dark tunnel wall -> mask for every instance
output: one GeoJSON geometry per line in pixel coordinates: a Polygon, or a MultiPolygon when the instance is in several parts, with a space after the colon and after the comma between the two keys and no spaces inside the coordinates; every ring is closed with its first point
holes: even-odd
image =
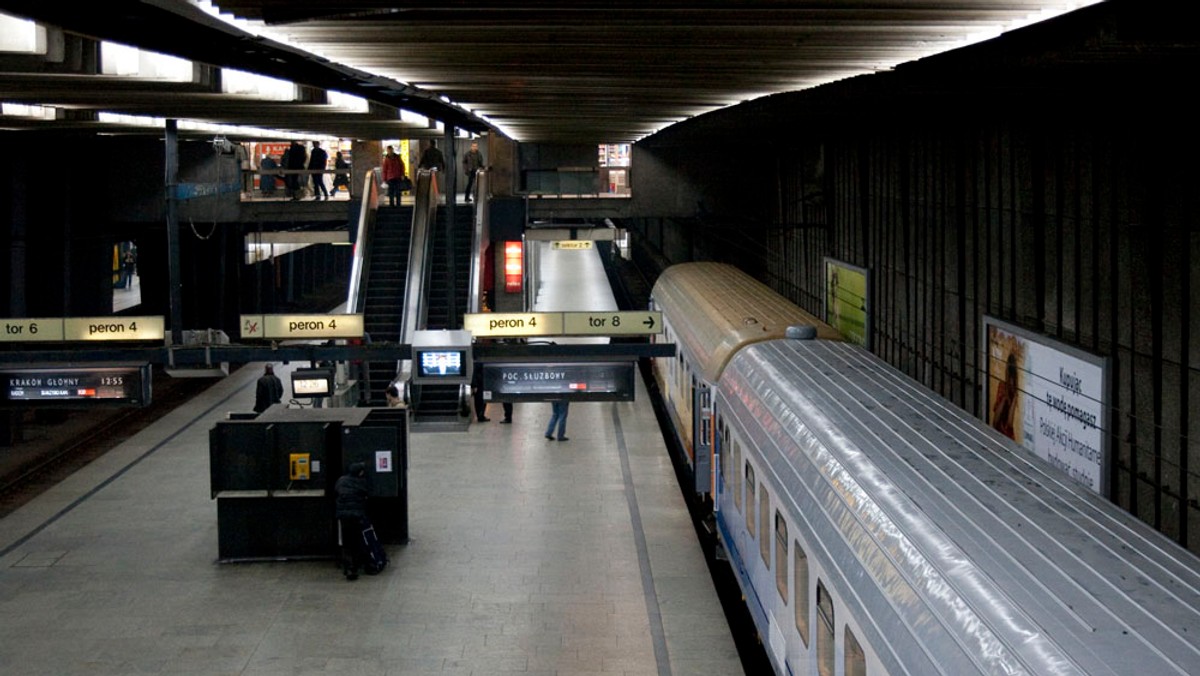
{"type": "MultiPolygon", "coordinates": [[[[1109,360],[1111,482],[1108,489],[1114,501],[1193,550],[1200,553],[1200,320],[1193,309],[1200,294],[1200,235],[1195,108],[1178,87],[1197,67],[1197,40],[1164,24],[1148,27],[1124,21],[1117,7],[1091,14],[1092,25],[1058,24],[903,69],[767,100],[700,121],[685,131],[641,144],[640,151],[704,189],[710,208],[687,217],[638,218],[634,231],[672,262],[694,259],[726,260],[756,275],[810,311],[822,316],[825,288],[823,261],[826,255],[870,270],[873,306],[872,346],[875,353],[965,409],[984,418],[982,316],[989,315],[1109,360]],[[788,129],[785,140],[756,137],[755,161],[740,163],[750,183],[704,183],[706,175],[722,175],[725,155],[706,158],[695,149],[732,144],[737,131],[788,129]]],[[[652,183],[634,185],[639,199],[655,200],[652,183]]],[[[677,190],[660,198],[670,204],[677,190]]]]}

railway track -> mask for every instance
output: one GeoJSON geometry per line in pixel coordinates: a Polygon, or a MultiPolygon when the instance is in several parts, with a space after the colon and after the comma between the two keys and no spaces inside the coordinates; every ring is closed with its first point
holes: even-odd
{"type": "Polygon", "coordinates": [[[25,458],[0,469],[0,518],[4,517],[139,432],[169,412],[210,387],[215,381],[206,379],[172,378],[156,368],[154,372],[154,389],[151,404],[141,408],[113,408],[110,415],[95,415],[95,411],[72,411],[68,415],[91,418],[85,422],[81,432],[79,426],[63,424],[46,428],[44,438],[16,443],[5,451],[14,454],[24,451],[25,458]]]}

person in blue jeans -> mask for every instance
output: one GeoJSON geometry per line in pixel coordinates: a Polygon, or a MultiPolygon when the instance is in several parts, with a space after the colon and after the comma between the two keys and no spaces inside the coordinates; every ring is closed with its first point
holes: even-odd
{"type": "Polygon", "coordinates": [[[565,401],[552,401],[552,415],[548,426],[545,433],[545,438],[549,440],[553,440],[555,427],[557,424],[557,437],[558,441],[566,441],[569,439],[565,435],[565,427],[568,414],[569,402],[565,401]]]}

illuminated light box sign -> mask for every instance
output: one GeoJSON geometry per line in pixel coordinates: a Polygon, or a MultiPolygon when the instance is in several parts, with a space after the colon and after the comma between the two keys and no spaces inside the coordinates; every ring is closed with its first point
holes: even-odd
{"type": "Polygon", "coordinates": [[[842,262],[832,258],[825,258],[826,293],[825,306],[825,321],[844,336],[848,341],[870,348],[871,324],[871,311],[869,299],[870,275],[868,270],[842,262]]]}
{"type": "Polygon", "coordinates": [[[486,401],[527,402],[561,400],[576,401],[634,401],[634,362],[571,362],[564,363],[483,363],[483,394],[486,401]]]}
{"type": "Polygon", "coordinates": [[[0,342],[138,341],[162,341],[165,335],[165,322],[162,316],[107,316],[101,317],[47,318],[23,319],[0,319],[0,342]]]}
{"type": "Polygon", "coordinates": [[[1107,496],[1110,465],[1107,411],[1107,360],[995,319],[984,316],[984,353],[987,358],[987,375],[985,383],[986,417],[988,424],[1045,460],[1076,482],[1107,496]]]}
{"type": "Polygon", "coordinates": [[[48,405],[85,407],[97,404],[139,406],[149,405],[151,398],[151,373],[149,364],[117,364],[94,366],[40,364],[15,368],[0,368],[0,381],[3,385],[3,397],[0,403],[6,406],[43,406],[48,405]]]}

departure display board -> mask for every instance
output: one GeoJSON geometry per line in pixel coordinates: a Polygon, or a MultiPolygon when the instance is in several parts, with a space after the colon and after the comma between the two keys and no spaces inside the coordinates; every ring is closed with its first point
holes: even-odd
{"type": "Polygon", "coordinates": [[[89,406],[94,404],[144,406],[151,402],[151,373],[149,364],[114,364],[87,366],[63,365],[41,365],[0,368],[0,382],[3,386],[0,404],[8,406],[54,405],[89,406]]]}
{"type": "Polygon", "coordinates": [[[527,402],[560,400],[575,401],[634,401],[634,362],[572,362],[568,363],[483,363],[483,394],[485,401],[527,402]]]}

